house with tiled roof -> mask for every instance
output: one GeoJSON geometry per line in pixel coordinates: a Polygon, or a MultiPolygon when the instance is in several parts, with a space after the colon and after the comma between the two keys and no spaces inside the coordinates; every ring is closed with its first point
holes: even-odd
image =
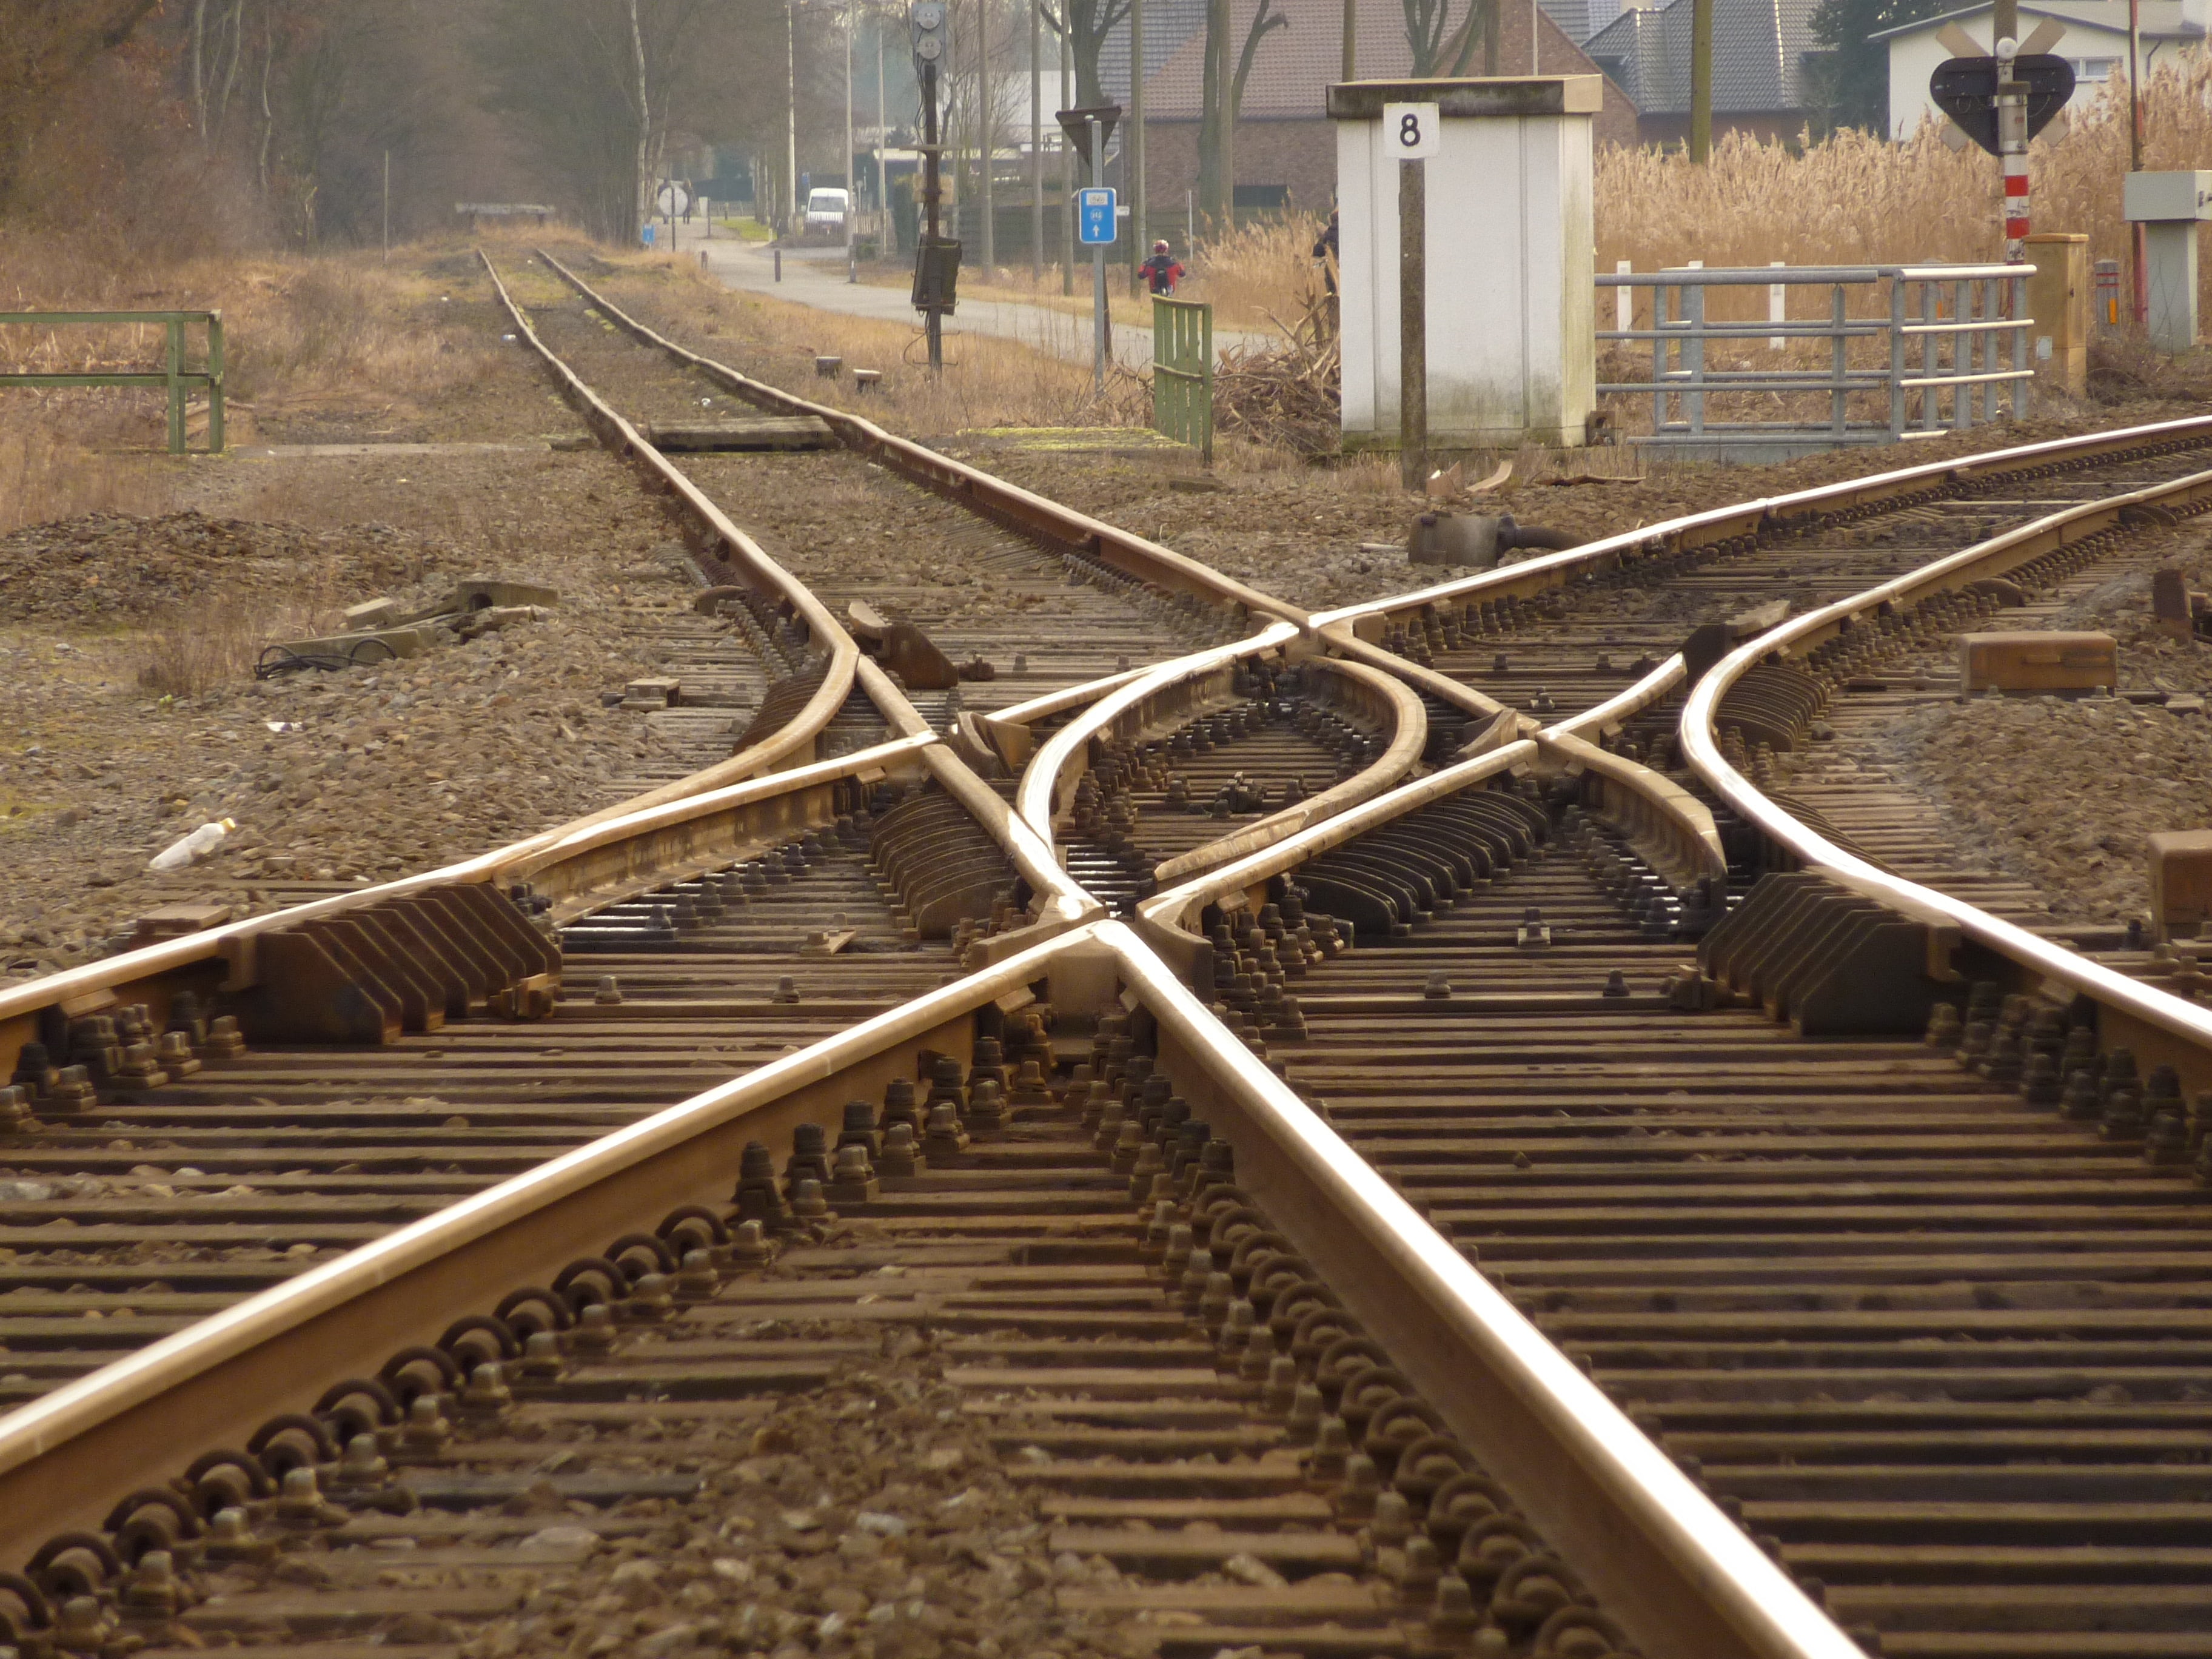
{"type": "MultiPolygon", "coordinates": [[[[1288,20],[1261,40],[1245,90],[1235,145],[1237,201],[1245,210],[1294,205],[1326,213],[1335,194],[1335,134],[1325,109],[1326,88],[1341,77],[1343,0],[1269,0],[1272,10],[1288,20]]],[[[1183,222],[1187,201],[1194,198],[1204,61],[1204,0],[1149,0],[1146,9],[1146,172],[1154,234],[1166,234],[1183,222]]],[[[1501,16],[1499,70],[1504,75],[1597,73],[1597,68],[1545,9],[1505,0],[1501,16]]],[[[1413,69],[1401,0],[1358,0],[1356,67],[1360,78],[1405,78],[1413,69]]],[[[1595,131],[1599,143],[1636,143],[1638,112],[1620,88],[1608,83],[1595,131]]],[[[1109,98],[1128,105],[1129,62],[1127,34],[1117,34],[1102,58],[1102,78],[1109,98]]],[[[1231,0],[1234,44],[1240,49],[1260,0],[1231,0]]],[[[1454,23],[1464,15],[1462,5],[1453,6],[1454,23]]]]}
{"type": "MultiPolygon", "coordinates": [[[[1811,17],[1819,0],[1713,0],[1713,133],[1741,131],[1764,139],[1796,137],[1811,118],[1805,58],[1819,48],[1811,31],[1811,17]]],[[[1631,6],[1591,35],[1583,45],[1588,54],[1636,105],[1639,139],[1646,143],[1678,144],[1688,136],[1691,95],[1692,0],[1673,0],[1665,5],[1631,6]]]]}

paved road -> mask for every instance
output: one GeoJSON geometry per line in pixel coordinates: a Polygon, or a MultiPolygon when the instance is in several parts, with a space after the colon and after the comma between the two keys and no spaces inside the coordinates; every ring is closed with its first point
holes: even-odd
{"type": "MultiPolygon", "coordinates": [[[[842,250],[834,248],[785,249],[781,283],[775,280],[773,254],[765,246],[720,237],[708,241],[697,228],[679,227],[678,251],[705,252],[708,270],[730,287],[836,313],[913,325],[920,320],[904,289],[848,283],[842,250]]],[[[945,331],[1010,338],[1070,361],[1089,362],[1093,353],[1091,318],[1021,302],[963,298],[945,331]]],[[[1113,332],[1115,361],[1132,370],[1148,368],[1152,360],[1152,329],[1117,323],[1113,332]]],[[[1216,353],[1235,347],[1243,349],[1266,343],[1262,334],[1216,329],[1216,353]]],[[[1117,267],[1109,280],[1124,280],[1117,267]]]]}

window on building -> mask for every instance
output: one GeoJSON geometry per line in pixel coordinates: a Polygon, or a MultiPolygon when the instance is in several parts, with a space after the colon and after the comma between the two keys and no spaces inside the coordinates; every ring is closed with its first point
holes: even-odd
{"type": "Polygon", "coordinates": [[[2121,70],[2121,59],[2117,57],[2097,57],[2069,59],[2077,83],[2103,82],[2121,70]]]}

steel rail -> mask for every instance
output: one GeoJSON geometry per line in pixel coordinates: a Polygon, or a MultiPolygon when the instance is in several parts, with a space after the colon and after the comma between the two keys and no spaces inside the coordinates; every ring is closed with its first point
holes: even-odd
{"type": "Polygon", "coordinates": [[[1387,706],[1393,735],[1383,752],[1353,775],[1291,806],[1283,808],[1228,835],[1158,864],[1152,872],[1155,882],[1174,882],[1215,865],[1268,847],[1390,789],[1407,777],[1420,762],[1428,743],[1427,713],[1419,696],[1395,678],[1361,663],[1314,658],[1304,666],[1342,677],[1387,706]]]}
{"type": "Polygon", "coordinates": [[[1546,729],[1547,736],[1600,738],[1614,736],[1626,721],[1660,702],[1687,680],[1686,659],[1678,652],[1627,688],[1613,697],[1546,729]]]}
{"type": "MultiPolygon", "coordinates": [[[[1493,1473],[1515,1488],[1532,1520],[1575,1560],[1591,1588],[1654,1659],[1851,1659],[1856,1650],[1577,1368],[1239,1042],[1221,1029],[1131,928],[1103,921],[1071,931],[551,1161],[196,1324],[0,1419],[0,1558],[18,1559],[57,1531],[94,1527],[111,1503],[184,1448],[237,1443],[277,1401],[313,1396],[335,1376],[374,1373],[383,1356],[434,1335],[574,1248],[677,1204],[718,1201],[744,1141],[840,1120],[842,1100],[909,1072],[921,1047],[951,1047],[974,1010],[1052,978],[1055,1002],[1109,1001],[1117,979],[1162,1026],[1164,1060],[1236,1150],[1238,1176],[1493,1473]]],[[[1504,750],[1469,766],[1510,763],[1504,750]]]]}
{"type": "Polygon", "coordinates": [[[1587,571],[1608,569],[1648,551],[1689,551],[1779,523],[1872,504],[1945,483],[1961,483],[2058,463],[2077,463],[2155,445],[2212,441],[2212,416],[2197,416],[2012,447],[1950,460],[1930,462],[1684,515],[1557,552],[1413,591],[1314,614],[1310,620],[1316,630],[1340,623],[1379,628],[1383,618],[1429,604],[1497,597],[1528,597],[1559,586],[1587,571]]]}
{"type": "Polygon", "coordinates": [[[617,327],[703,373],[737,395],[762,406],[821,419],[851,448],[875,459],[899,475],[1058,548],[1085,551],[1133,577],[1241,609],[1254,616],[1269,616],[1304,625],[1304,610],[1213,570],[1201,562],[887,431],[863,417],[789,393],[674,343],[620,310],[541,246],[537,256],[617,327]]]}
{"type": "Polygon", "coordinates": [[[1234,1147],[1237,1179],[1527,1513],[1651,1659],[1863,1659],[1861,1650],[1577,1367],[1250,1050],[1224,1031],[1200,1002],[1126,924],[1106,921],[1096,932],[1162,1029],[1162,1055],[1189,1096],[1195,1068],[1214,1084],[1211,1099],[1192,1098],[1193,1109],[1234,1147]]]}
{"type": "MultiPolygon", "coordinates": [[[[1104,908],[1070,877],[1054,858],[1048,836],[1040,837],[995,790],[939,741],[921,748],[921,759],[939,782],[1005,849],[1042,904],[1042,913],[1032,926],[982,939],[971,948],[991,958],[1049,935],[1038,930],[1061,931],[1094,919],[1104,908]]],[[[878,665],[863,657],[859,672],[863,684],[881,705],[895,702],[904,708],[896,723],[915,739],[931,730],[878,665]]]]}
{"type": "Polygon", "coordinates": [[[1149,945],[1185,972],[1196,962],[1193,948],[1203,942],[1188,930],[1206,907],[1237,896],[1256,911],[1253,897],[1272,878],[1390,821],[1504,773],[1525,772],[1533,767],[1538,753],[1534,741],[1524,738],[1436,772],[1223,865],[1194,875],[1138,902],[1136,925],[1149,945]]]}
{"type": "Polygon", "coordinates": [[[1722,698],[1749,669],[1769,658],[1790,656],[1836,635],[1862,613],[1966,585],[2120,523],[2128,509],[2172,499],[2212,500],[2211,471],[2046,516],[1844,599],[1802,614],[1738,646],[1696,684],[1685,703],[1680,728],[1684,756],[1698,776],[1750,824],[1804,864],[1882,903],[1942,917],[1960,931],[2044,980],[2088,997],[2134,1026],[2163,1039],[2193,1063],[2184,1071],[2203,1073],[2212,1054],[2212,1012],[2090,960],[1939,890],[1885,872],[1807,827],[1775,805],[1722,756],[1716,733],[1722,698]]]}
{"type": "Polygon", "coordinates": [[[1082,719],[1060,728],[1033,755],[1018,785],[1014,802],[1020,817],[1048,843],[1053,840],[1056,819],[1065,805],[1061,791],[1072,791],[1079,775],[1073,763],[1085,756],[1088,739],[1114,720],[1173,687],[1187,688],[1200,676],[1218,672],[1241,658],[1285,647],[1300,636],[1300,629],[1292,623],[1279,622],[1248,639],[1203,649],[1151,669],[1094,702],[1082,719]]]}
{"type": "Polygon", "coordinates": [[[822,685],[797,714],[777,732],[732,759],[639,797],[636,804],[650,805],[780,764],[816,740],[844,702],[853,687],[860,653],[857,645],[816,596],[773,560],[689,478],[593,391],[541,339],[524,309],[514,300],[488,256],[479,251],[478,257],[522,339],[540,356],[597,435],[616,453],[636,465],[653,485],[676,496],[714,551],[744,571],[766,592],[790,602],[806,623],[815,642],[829,649],[831,662],[822,685]]]}
{"type": "MultiPolygon", "coordinates": [[[[1505,712],[1507,707],[1480,690],[1435,669],[1417,664],[1358,635],[1352,621],[1316,625],[1316,633],[1329,647],[1349,659],[1363,662],[1405,680],[1418,690],[1466,713],[1471,720],[1489,720],[1505,712]]],[[[1522,718],[1522,724],[1528,732],[1535,730],[1537,722],[1522,718]]]]}
{"type": "Polygon", "coordinates": [[[622,806],[432,870],[210,927],[21,983],[0,986],[0,1062],[12,1069],[23,1042],[36,1040],[40,1013],[107,992],[118,1001],[144,1000],[162,980],[179,971],[224,957],[256,936],[445,885],[554,878],[571,860],[584,863],[629,839],[694,830],[716,818],[732,818],[765,801],[892,765],[944,747],[933,734],[924,740],[911,735],[863,750],[648,805],[622,806]]]}
{"type": "MultiPolygon", "coordinates": [[[[808,587],[775,562],[659,451],[596,395],[538,338],[485,255],[478,252],[509,311],[567,386],[604,414],[623,448],[678,495],[725,547],[738,550],[757,577],[799,610],[815,639],[832,644],[836,665],[823,688],[784,732],[787,734],[814,716],[842,672],[846,684],[829,708],[833,715],[856,682],[894,728],[910,738],[933,731],[902,690],[860,650],[845,627],[808,587]]],[[[920,751],[922,763],[1003,846],[1034,891],[1045,899],[1050,912],[1044,922],[1055,929],[1074,925],[1101,908],[1019,827],[995,791],[940,742],[920,751]]],[[[694,780],[684,780],[669,788],[683,788],[694,780]]],[[[694,776],[706,778],[720,768],[694,776]]]]}
{"type": "Polygon", "coordinates": [[[388,1354],[433,1340],[456,1318],[481,1310],[518,1285],[535,1282],[583,1237],[609,1237],[678,1205],[725,1200],[745,1139],[784,1137],[801,1120],[836,1131],[848,1096],[877,1092],[892,1075],[911,1076],[921,1047],[952,1048],[951,1036],[981,1004],[1024,989],[1079,932],[1030,949],[757,1068],[485,1190],[243,1301],[0,1418],[0,1560],[20,1561],[54,1533],[95,1527],[118,1496],[147,1482],[148,1470],[210,1447],[239,1443],[283,1401],[314,1397],[336,1377],[374,1373],[388,1354]]]}

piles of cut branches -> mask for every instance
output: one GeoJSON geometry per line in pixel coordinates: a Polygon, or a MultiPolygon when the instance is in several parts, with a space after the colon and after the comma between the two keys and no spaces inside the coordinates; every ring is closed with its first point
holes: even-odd
{"type": "Polygon", "coordinates": [[[1216,369],[1212,391],[1216,432],[1310,455],[1334,452],[1340,429],[1340,345],[1328,299],[1309,295],[1304,314],[1288,325],[1271,312],[1267,313],[1282,337],[1260,347],[1224,349],[1216,369]]]}

